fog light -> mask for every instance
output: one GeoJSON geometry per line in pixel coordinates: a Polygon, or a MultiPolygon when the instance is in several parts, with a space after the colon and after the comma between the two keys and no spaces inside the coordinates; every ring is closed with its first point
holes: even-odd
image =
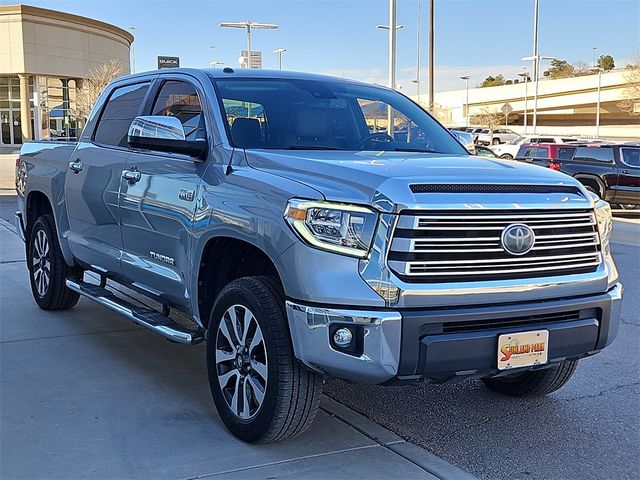
{"type": "Polygon", "coordinates": [[[335,331],[333,338],[335,345],[342,348],[348,347],[352,343],[353,337],[351,330],[347,328],[340,328],[335,331]]]}

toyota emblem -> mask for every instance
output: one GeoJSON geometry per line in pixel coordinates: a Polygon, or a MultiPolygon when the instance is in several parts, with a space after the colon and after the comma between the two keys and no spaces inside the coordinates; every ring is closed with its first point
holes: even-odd
{"type": "Polygon", "coordinates": [[[526,225],[522,224],[514,224],[506,227],[503,231],[501,237],[501,243],[504,250],[513,255],[523,255],[529,252],[533,247],[535,243],[535,235],[532,229],[526,225]]]}

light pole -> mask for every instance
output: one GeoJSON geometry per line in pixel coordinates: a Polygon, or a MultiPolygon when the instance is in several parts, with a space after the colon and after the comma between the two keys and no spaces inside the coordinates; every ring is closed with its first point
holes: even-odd
{"type": "Polygon", "coordinates": [[[211,60],[210,64],[212,68],[214,68],[218,65],[222,65],[223,63],[224,62],[216,61],[215,56],[215,51],[216,47],[212,45],[211,47],[210,45],[211,52],[212,50],[211,60]]]}
{"type": "Polygon", "coordinates": [[[529,75],[527,71],[526,72],[526,67],[523,67],[523,72],[517,74],[524,79],[525,86],[524,105],[524,135],[528,134],[527,133],[527,128],[528,106],[528,81],[529,75]]]}
{"type": "Polygon", "coordinates": [[[469,81],[470,77],[469,75],[459,76],[460,79],[465,81],[466,94],[465,113],[465,126],[469,126],[469,81]]]}
{"type": "Polygon", "coordinates": [[[538,64],[535,59],[538,55],[538,19],[539,15],[538,0],[534,0],[534,14],[533,37],[533,49],[532,56],[530,57],[533,62],[532,68],[533,72],[534,79],[538,79],[538,64]]]}
{"type": "MultiPolygon", "coordinates": [[[[533,124],[533,134],[536,134],[537,128],[537,107],[538,99],[539,83],[539,79],[537,75],[534,78],[535,83],[534,96],[533,124]]],[[[539,73],[540,61],[543,60],[556,60],[557,57],[536,55],[532,57],[525,57],[521,59],[524,61],[534,60],[533,61],[535,65],[534,71],[539,73]]]]}
{"type": "Polygon", "coordinates": [[[593,62],[594,66],[597,66],[597,62],[596,57],[598,48],[599,47],[596,46],[592,47],[593,53],[593,62]]]}
{"type": "Polygon", "coordinates": [[[248,21],[242,22],[223,22],[219,23],[219,27],[226,28],[242,28],[246,30],[246,43],[247,55],[246,68],[251,68],[251,33],[252,29],[277,29],[279,26],[275,24],[260,23],[248,21]]]}
{"type": "MultiPolygon", "coordinates": [[[[396,23],[396,0],[389,0],[389,26],[377,25],[377,28],[382,29],[387,29],[389,33],[388,50],[388,78],[389,87],[395,90],[396,88],[396,36],[397,30],[403,27],[402,25],[398,26],[396,23]]],[[[392,138],[394,131],[394,118],[392,109],[389,105],[387,108],[387,132],[392,138]]]]}
{"type": "Polygon", "coordinates": [[[597,70],[598,76],[597,93],[596,110],[595,139],[599,138],[600,119],[601,101],[601,85],[602,73],[603,69],[597,66],[592,70],[597,70]]]}
{"type": "MultiPolygon", "coordinates": [[[[134,50],[135,37],[133,42],[132,40],[131,47],[131,73],[135,73],[135,48],[134,50]]],[[[134,26],[131,26],[127,28],[132,32],[132,36],[134,31],[138,29],[138,28],[134,26]]]]}
{"type": "Polygon", "coordinates": [[[282,54],[288,50],[284,48],[278,48],[274,50],[273,49],[273,53],[278,55],[278,62],[279,70],[282,70],[282,54]]]}
{"type": "Polygon", "coordinates": [[[417,45],[416,68],[416,78],[411,82],[416,84],[417,94],[417,98],[419,104],[420,102],[420,85],[421,81],[420,76],[420,69],[421,35],[421,0],[418,0],[417,23],[417,45]]]}
{"type": "Polygon", "coordinates": [[[429,35],[429,59],[428,68],[429,96],[428,94],[429,111],[433,114],[434,106],[434,35],[434,0],[430,0],[430,12],[429,35]]]}

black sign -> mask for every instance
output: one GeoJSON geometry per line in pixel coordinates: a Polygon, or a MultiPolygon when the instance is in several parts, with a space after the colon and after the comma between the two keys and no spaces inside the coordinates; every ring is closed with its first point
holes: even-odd
{"type": "Polygon", "coordinates": [[[180,66],[179,57],[159,56],[157,58],[157,68],[159,69],[172,68],[176,68],[180,66]]]}

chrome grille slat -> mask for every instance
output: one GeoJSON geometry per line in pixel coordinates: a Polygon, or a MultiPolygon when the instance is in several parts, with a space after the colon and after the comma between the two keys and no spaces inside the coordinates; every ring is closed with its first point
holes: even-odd
{"type": "Polygon", "coordinates": [[[593,271],[602,262],[595,216],[592,211],[560,210],[548,211],[502,210],[473,212],[466,211],[432,212],[402,212],[398,220],[388,256],[388,265],[395,272],[413,282],[450,282],[475,280],[480,277],[484,280],[498,280],[514,278],[525,278],[593,271]],[[532,249],[524,255],[516,256],[505,251],[501,243],[501,233],[507,226],[524,223],[534,231],[536,242],[532,249]]]}

